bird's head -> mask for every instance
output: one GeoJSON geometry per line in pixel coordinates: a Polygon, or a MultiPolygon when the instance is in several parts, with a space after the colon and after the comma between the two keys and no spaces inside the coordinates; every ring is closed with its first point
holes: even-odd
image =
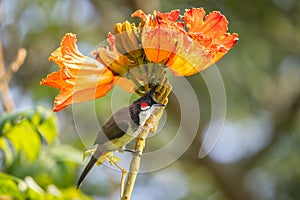
{"type": "Polygon", "coordinates": [[[148,92],[142,97],[133,102],[133,103],[138,110],[140,125],[144,123],[151,115],[154,110],[159,107],[166,106],[163,104],[159,103],[154,100],[153,95],[157,86],[153,86],[149,92],[148,92]]]}
{"type": "Polygon", "coordinates": [[[145,95],[134,102],[134,104],[136,104],[139,110],[142,112],[142,111],[146,111],[154,107],[161,107],[166,105],[159,103],[155,101],[153,97],[155,90],[157,87],[157,85],[156,85],[152,87],[150,91],[145,94],[145,95]]]}

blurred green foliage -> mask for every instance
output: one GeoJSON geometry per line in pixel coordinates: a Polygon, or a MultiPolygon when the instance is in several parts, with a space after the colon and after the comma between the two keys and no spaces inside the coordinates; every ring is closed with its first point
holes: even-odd
{"type": "Polygon", "coordinates": [[[53,185],[49,185],[48,190],[44,190],[30,177],[26,177],[24,181],[13,176],[1,173],[0,174],[0,179],[1,183],[0,192],[0,199],[10,199],[19,200],[28,199],[51,200],[60,200],[75,199],[79,199],[90,200],[91,198],[85,195],[79,191],[74,188],[71,188],[59,190],[53,185]]]}
{"type": "Polygon", "coordinates": [[[7,173],[0,173],[0,199],[5,198],[20,199],[79,199],[91,199],[74,187],[74,174],[78,166],[81,162],[81,152],[73,147],[59,144],[55,115],[52,111],[41,106],[39,106],[34,109],[30,109],[19,112],[7,113],[3,114],[0,118],[0,149],[3,153],[2,171],[7,173]]]}
{"type": "Polygon", "coordinates": [[[20,112],[10,113],[2,115],[0,121],[0,147],[3,151],[5,155],[4,157],[5,165],[11,165],[14,158],[12,157],[23,157],[18,154],[24,154],[28,160],[32,162],[36,160],[39,154],[43,140],[48,144],[52,144],[57,136],[57,132],[56,128],[54,115],[52,111],[40,106],[33,110],[28,110],[20,112]]]}

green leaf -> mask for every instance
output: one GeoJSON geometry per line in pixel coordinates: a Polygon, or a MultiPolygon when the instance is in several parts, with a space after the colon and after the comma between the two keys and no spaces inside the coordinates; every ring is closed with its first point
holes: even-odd
{"type": "Polygon", "coordinates": [[[73,199],[88,200],[92,200],[92,198],[86,195],[79,190],[78,190],[74,188],[67,188],[69,189],[62,190],[62,194],[59,198],[59,200],[68,200],[73,199]]]}
{"type": "Polygon", "coordinates": [[[0,173],[0,199],[9,199],[20,200],[27,199],[50,200],[66,200],[73,199],[92,200],[92,198],[86,195],[79,190],[74,187],[69,187],[65,189],[58,189],[55,185],[49,184],[46,191],[41,188],[33,178],[28,176],[23,180],[13,176],[4,173],[0,173]]]}
{"type": "Polygon", "coordinates": [[[41,145],[41,141],[40,137],[36,132],[36,130],[28,120],[28,119],[22,121],[16,126],[11,127],[6,137],[11,143],[16,151],[22,154],[24,153],[27,158],[32,162],[36,159],[39,154],[40,149],[41,145]]]}
{"type": "Polygon", "coordinates": [[[36,162],[40,163],[35,165],[34,176],[37,182],[44,187],[52,183],[60,187],[66,187],[73,184],[76,178],[74,175],[78,169],[78,165],[82,163],[81,160],[81,156],[82,152],[79,150],[67,145],[55,145],[47,148],[43,148],[43,149],[39,158],[36,162]]]}
{"type": "Polygon", "coordinates": [[[19,155],[23,156],[24,155],[28,160],[32,162],[36,160],[39,154],[42,145],[45,140],[48,144],[52,144],[57,136],[58,135],[55,121],[55,117],[54,113],[50,110],[40,106],[39,106],[34,109],[24,110],[26,111],[5,114],[0,117],[0,149],[4,152],[5,164],[6,166],[12,163],[12,152],[16,152],[15,157],[19,155]],[[11,145],[6,144],[8,140],[11,145]]]}
{"type": "MultiPolygon", "coordinates": [[[[46,141],[47,142],[51,144],[53,143],[58,134],[57,132],[56,121],[54,113],[52,111],[41,106],[38,106],[35,114],[33,117],[35,117],[41,120],[39,122],[36,126],[41,135],[42,136],[43,136],[46,141]]],[[[31,120],[33,121],[34,118],[31,120]]]]}
{"type": "Polygon", "coordinates": [[[37,184],[33,178],[28,176],[29,177],[25,177],[25,182],[27,186],[26,195],[28,199],[45,199],[44,196],[46,194],[44,190],[37,184]]]}
{"type": "Polygon", "coordinates": [[[13,153],[11,148],[9,148],[9,146],[5,138],[4,137],[0,137],[0,149],[2,149],[6,162],[6,163],[11,164],[13,161],[13,153]]]}
{"type": "Polygon", "coordinates": [[[0,173],[0,184],[1,182],[0,191],[0,199],[7,197],[13,197],[13,199],[23,199],[21,193],[18,188],[17,184],[13,179],[13,178],[9,176],[2,173],[0,173]]]}

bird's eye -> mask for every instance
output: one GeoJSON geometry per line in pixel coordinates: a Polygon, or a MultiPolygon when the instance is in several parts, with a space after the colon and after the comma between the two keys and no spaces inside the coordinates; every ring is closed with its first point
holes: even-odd
{"type": "Polygon", "coordinates": [[[150,108],[149,104],[146,102],[142,102],[141,105],[141,110],[146,110],[150,108]]]}

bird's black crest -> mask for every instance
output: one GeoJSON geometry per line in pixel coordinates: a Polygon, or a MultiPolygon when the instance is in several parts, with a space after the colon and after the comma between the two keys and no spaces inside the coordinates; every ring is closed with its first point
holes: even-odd
{"type": "Polygon", "coordinates": [[[143,96],[135,101],[134,103],[143,102],[143,101],[148,102],[152,105],[152,104],[156,104],[158,103],[154,100],[153,96],[158,85],[153,86],[150,90],[151,91],[149,91],[143,96]]]}

